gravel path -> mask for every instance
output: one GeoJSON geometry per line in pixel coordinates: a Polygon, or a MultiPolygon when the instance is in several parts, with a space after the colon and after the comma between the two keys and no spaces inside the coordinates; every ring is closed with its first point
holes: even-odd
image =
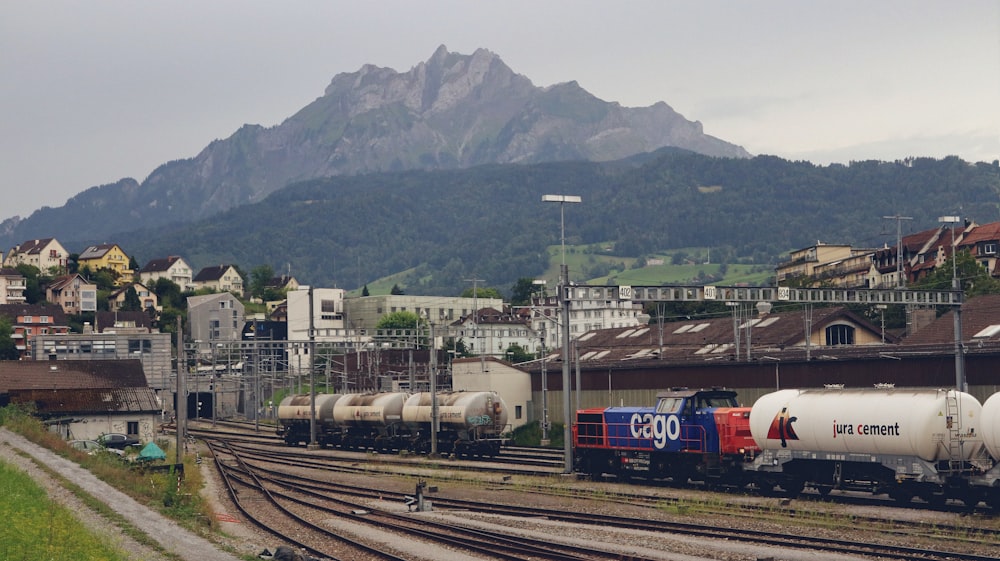
{"type": "Polygon", "coordinates": [[[70,492],[36,465],[36,460],[80,487],[90,495],[100,500],[116,511],[155,542],[165,551],[185,561],[240,561],[238,557],[223,551],[207,540],[183,528],[98,479],[89,472],[76,464],[49,451],[4,428],[0,428],[0,459],[23,470],[47,490],[50,497],[74,511],[81,522],[92,530],[107,537],[110,542],[129,554],[131,559],[138,561],[172,561],[169,557],[151,548],[138,543],[128,537],[110,522],[87,507],[70,492]],[[25,454],[35,459],[26,458],[25,454]]]}

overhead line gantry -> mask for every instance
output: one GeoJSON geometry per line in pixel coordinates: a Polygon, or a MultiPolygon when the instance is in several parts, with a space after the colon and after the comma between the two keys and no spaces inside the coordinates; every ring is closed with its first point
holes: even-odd
{"type": "Polygon", "coordinates": [[[563,291],[562,298],[571,302],[590,300],[627,300],[637,302],[670,302],[677,301],[770,302],[844,304],[868,304],[873,305],[886,304],[941,306],[960,306],[962,302],[962,291],[958,290],[867,289],[861,288],[800,288],[780,287],[704,286],[626,286],[570,285],[561,287],[563,291]]]}

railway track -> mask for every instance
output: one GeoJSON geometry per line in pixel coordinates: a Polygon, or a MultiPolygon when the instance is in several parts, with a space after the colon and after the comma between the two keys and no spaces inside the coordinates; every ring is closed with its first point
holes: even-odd
{"type": "MultiPolygon", "coordinates": [[[[512,561],[594,561],[627,559],[618,553],[603,555],[588,548],[522,537],[514,537],[406,516],[385,510],[374,510],[364,504],[341,498],[330,492],[318,493],[305,487],[288,485],[260,475],[224,442],[216,441],[208,443],[223,479],[241,513],[261,528],[276,535],[280,539],[312,554],[338,559],[351,554],[353,549],[371,559],[395,560],[408,558],[361,539],[346,537],[344,532],[332,532],[326,527],[313,522],[299,511],[311,511],[321,518],[337,517],[352,523],[381,528],[392,528],[393,533],[423,540],[437,545],[463,549],[493,559],[512,561]],[[241,498],[249,491],[265,496],[273,510],[305,529],[327,545],[317,545],[302,537],[301,529],[294,536],[274,530],[274,516],[258,514],[264,510],[247,508],[241,498]]],[[[640,557],[628,556],[629,561],[651,561],[640,557]]]]}
{"type": "MultiPolygon", "coordinates": [[[[189,433],[200,438],[224,438],[247,454],[253,454],[255,446],[268,446],[274,448],[268,453],[274,462],[283,457],[288,459],[287,465],[309,464],[327,462],[346,463],[377,460],[377,468],[366,468],[371,473],[394,466],[406,467],[421,463],[429,468],[446,467],[451,471],[483,472],[510,475],[543,477],[564,474],[564,452],[560,449],[533,447],[506,446],[501,449],[501,455],[488,461],[455,460],[448,458],[435,459],[417,455],[398,456],[393,454],[378,454],[327,448],[305,454],[300,447],[287,447],[277,435],[246,432],[248,426],[252,427],[254,423],[229,423],[228,427],[213,428],[205,422],[188,429],[189,433]]],[[[903,507],[888,497],[852,492],[823,495],[806,491],[794,499],[799,502],[835,503],[851,506],[891,506],[900,508],[992,517],[997,514],[992,508],[982,506],[972,507],[953,501],[946,503],[929,503],[917,501],[903,507]]],[[[640,485],[627,484],[613,494],[623,500],[643,502],[644,493],[634,489],[651,488],[702,489],[700,484],[683,484],[653,480],[640,485]]],[[[562,487],[547,486],[531,492],[564,495],[574,493],[562,487]]],[[[745,491],[721,489],[729,494],[745,494],[745,491]]],[[[748,516],[754,516],[753,509],[748,508],[748,516]]],[[[341,468],[349,471],[356,468],[341,468]]],[[[659,497],[656,502],[664,502],[659,497]]]]}
{"type": "MultiPolygon", "coordinates": [[[[494,504],[436,496],[433,504],[439,507],[487,516],[500,516],[520,519],[531,518],[577,525],[689,536],[701,539],[710,538],[779,547],[879,557],[886,559],[948,559],[976,561],[995,557],[951,551],[938,551],[926,548],[905,548],[898,545],[862,544],[854,540],[825,539],[794,534],[774,533],[655,520],[642,520],[609,516],[593,513],[566,512],[540,508],[494,504]]],[[[302,501],[313,502],[332,496],[349,496],[354,501],[370,501],[378,499],[402,504],[406,494],[398,491],[334,483],[321,479],[290,474],[285,467],[286,457],[274,461],[265,454],[244,458],[238,469],[232,468],[229,476],[240,480],[246,485],[252,473],[261,486],[272,486],[298,495],[302,501]]],[[[953,531],[958,535],[968,530],[957,527],[947,529],[936,526],[933,531],[918,525],[911,528],[895,528],[895,532],[953,531]]],[[[986,531],[969,539],[998,543],[998,533],[986,531]]],[[[577,555],[564,549],[559,555],[577,555]]],[[[795,512],[788,510],[783,515],[795,517],[795,512]]],[[[410,518],[396,513],[395,517],[410,518]]],[[[318,467],[299,464],[299,467],[318,467]]],[[[317,468],[330,470],[326,465],[317,468]]],[[[233,454],[240,453],[230,449],[233,454]]]]}

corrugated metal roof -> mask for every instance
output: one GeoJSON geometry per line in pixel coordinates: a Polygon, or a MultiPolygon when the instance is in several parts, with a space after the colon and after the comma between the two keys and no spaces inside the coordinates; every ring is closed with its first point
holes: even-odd
{"type": "Polygon", "coordinates": [[[10,392],[11,403],[35,403],[37,412],[42,415],[55,415],[107,413],[152,412],[161,410],[157,402],[153,390],[147,387],[139,388],[90,389],[24,390],[14,390],[10,392]]]}
{"type": "Polygon", "coordinates": [[[41,389],[50,390],[73,389],[147,387],[148,383],[139,360],[90,360],[85,361],[0,361],[0,393],[6,393],[13,390],[24,390],[41,389]]]}

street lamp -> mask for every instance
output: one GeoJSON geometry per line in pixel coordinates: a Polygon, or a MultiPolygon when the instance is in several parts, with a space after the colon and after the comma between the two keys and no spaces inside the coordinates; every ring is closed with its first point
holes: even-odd
{"type": "MultiPolygon", "coordinates": [[[[954,307],[954,343],[956,386],[957,391],[965,391],[964,358],[962,351],[961,301],[954,307]]],[[[961,221],[960,216],[943,216],[938,218],[939,223],[951,223],[952,247],[951,255],[953,268],[952,290],[958,291],[960,287],[957,275],[957,261],[955,241],[955,225],[961,221]]]]}
{"type": "Polygon", "coordinates": [[[570,391],[570,322],[569,318],[570,298],[570,286],[568,268],[565,262],[565,246],[564,209],[566,203],[582,203],[581,197],[570,195],[543,195],[542,202],[560,202],[560,234],[562,254],[560,293],[562,300],[563,315],[562,338],[562,372],[564,420],[564,472],[568,474],[573,472],[573,459],[571,430],[572,418],[570,411],[571,404],[570,391]]]}
{"type": "Polygon", "coordinates": [[[951,243],[952,249],[951,253],[953,278],[952,276],[952,288],[957,290],[957,261],[955,251],[955,225],[961,221],[960,216],[942,216],[938,218],[938,222],[951,224],[951,243]]]}
{"type": "Polygon", "coordinates": [[[581,203],[582,200],[580,196],[566,195],[550,195],[543,195],[542,202],[560,202],[560,208],[561,226],[560,230],[561,234],[560,241],[561,239],[562,266],[565,267],[565,246],[564,223],[564,209],[565,203],[581,203]]]}

